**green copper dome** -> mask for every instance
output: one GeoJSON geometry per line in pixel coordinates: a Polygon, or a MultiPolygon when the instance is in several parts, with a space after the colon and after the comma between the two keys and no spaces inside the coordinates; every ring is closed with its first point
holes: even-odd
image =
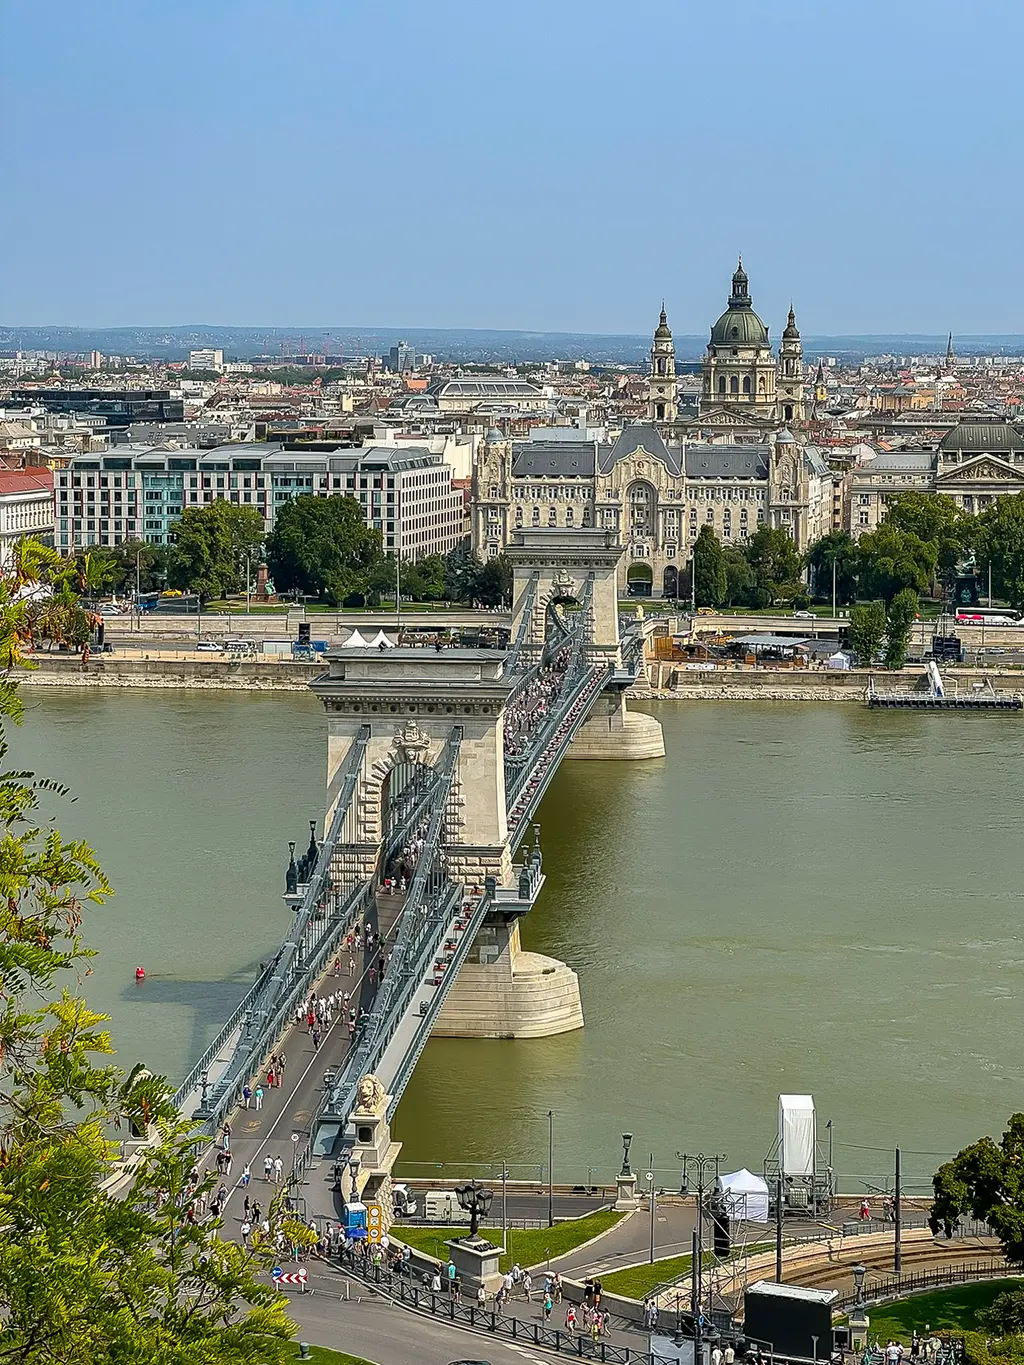
{"type": "Polygon", "coordinates": [[[748,288],[748,279],[740,260],[737,269],[732,278],[732,293],[728,301],[728,308],[713,326],[710,341],[711,346],[769,346],[768,328],[753,310],[748,288]]]}

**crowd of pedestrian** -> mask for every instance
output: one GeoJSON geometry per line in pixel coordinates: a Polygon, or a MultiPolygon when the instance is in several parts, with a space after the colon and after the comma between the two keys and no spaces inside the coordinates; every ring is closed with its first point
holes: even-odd
{"type": "Polygon", "coordinates": [[[516,693],[514,699],[505,709],[503,719],[504,755],[511,758],[522,757],[528,751],[534,735],[549,714],[553,702],[563,685],[570,654],[569,648],[565,647],[558,655],[516,693]]]}

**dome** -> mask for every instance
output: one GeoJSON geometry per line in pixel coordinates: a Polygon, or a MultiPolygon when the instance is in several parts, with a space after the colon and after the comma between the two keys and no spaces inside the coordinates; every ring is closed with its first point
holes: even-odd
{"type": "Polygon", "coordinates": [[[485,444],[497,444],[503,442],[505,438],[500,430],[492,426],[486,432],[484,438],[485,444]]]}
{"type": "Polygon", "coordinates": [[[728,301],[728,307],[712,328],[710,345],[768,347],[768,329],[753,310],[748,288],[748,279],[740,260],[732,278],[732,292],[728,301]]]}
{"type": "Polygon", "coordinates": [[[654,334],[655,339],[672,339],[672,333],[667,323],[667,316],[663,303],[661,311],[659,324],[654,334]]]}
{"type": "Polygon", "coordinates": [[[792,305],[789,311],[787,325],[782,334],[784,340],[800,340],[800,334],[795,322],[795,314],[792,305]]]}

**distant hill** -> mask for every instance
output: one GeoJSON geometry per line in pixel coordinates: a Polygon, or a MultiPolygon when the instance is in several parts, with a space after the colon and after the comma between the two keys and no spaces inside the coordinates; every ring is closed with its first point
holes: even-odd
{"type": "MultiPolygon", "coordinates": [[[[196,325],[164,328],[138,327],[101,328],[0,326],[0,355],[19,350],[82,352],[95,349],[107,354],[182,360],[191,349],[209,346],[222,347],[227,358],[244,359],[326,351],[330,357],[382,354],[402,339],[442,362],[495,364],[552,360],[586,359],[598,364],[638,364],[647,358],[651,342],[650,335],[619,335],[464,329],[313,327],[298,329],[196,325]]],[[[829,355],[848,362],[867,356],[936,354],[945,352],[946,336],[881,335],[804,337],[806,356],[829,355]]],[[[1024,335],[955,337],[957,355],[1024,355],[1024,335]]],[[[680,360],[695,359],[704,353],[706,336],[675,336],[676,351],[680,360]]]]}

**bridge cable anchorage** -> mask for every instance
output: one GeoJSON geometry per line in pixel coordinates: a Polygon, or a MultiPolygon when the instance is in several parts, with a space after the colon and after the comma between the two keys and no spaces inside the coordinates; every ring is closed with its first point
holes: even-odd
{"type": "MultiPolygon", "coordinates": [[[[412,809],[412,815],[426,806],[430,813],[419,856],[399,922],[398,935],[375,999],[357,1043],[312,1116],[309,1137],[295,1154],[294,1175],[300,1177],[318,1155],[327,1155],[346,1126],[356,1103],[358,1082],[369,1072],[377,1073],[396,1106],[447,991],[433,990],[425,1011],[417,999],[435,974],[434,964],[441,960],[446,943],[455,943],[465,956],[484,913],[478,905],[467,912],[463,903],[463,887],[451,878],[445,848],[446,827],[463,734],[462,726],[454,726],[433,769],[435,780],[422,792],[412,809]]],[[[445,987],[456,974],[449,966],[445,987]]],[[[413,828],[405,818],[401,827],[413,828]]]]}
{"type": "Polygon", "coordinates": [[[192,1113],[204,1120],[210,1133],[241,1099],[241,1089],[260,1068],[291,1022],[297,1002],[309,995],[309,982],[317,979],[365,904],[366,884],[357,885],[344,896],[332,879],[332,865],[348,820],[353,815],[360,774],[370,736],[370,725],[362,725],[339,772],[339,795],[326,836],[318,848],[316,860],[288,933],[274,957],[176,1093],[174,1102],[183,1110],[200,1095],[192,1113]],[[226,1050],[229,1054],[216,1079],[204,1081],[226,1050]]]}

